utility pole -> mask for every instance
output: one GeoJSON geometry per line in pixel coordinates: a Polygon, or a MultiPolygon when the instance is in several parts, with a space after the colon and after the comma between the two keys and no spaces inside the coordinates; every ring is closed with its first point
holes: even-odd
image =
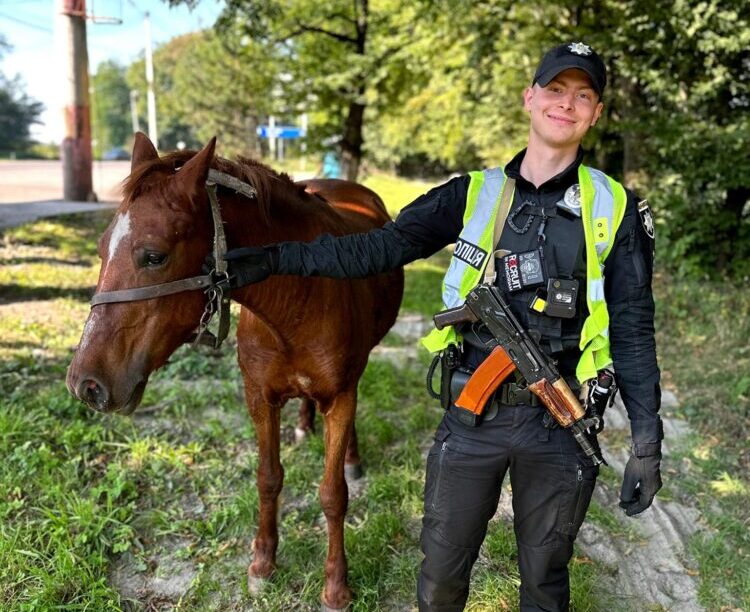
{"type": "Polygon", "coordinates": [[[137,102],[139,96],[137,90],[131,88],[129,95],[131,115],[132,132],[135,134],[136,132],[140,131],[140,127],[138,115],[137,102]]]}
{"type": "Polygon", "coordinates": [[[149,138],[154,145],[158,150],[158,145],[156,115],[156,108],[153,79],[154,81],[152,49],[152,41],[150,21],[150,16],[147,11],[144,15],[144,23],[146,35],[145,63],[147,87],[147,105],[149,138]]]}
{"type": "Polygon", "coordinates": [[[92,154],[87,43],[86,34],[86,9],[85,0],[57,0],[58,14],[56,19],[61,43],[64,48],[63,60],[65,64],[63,71],[65,82],[64,90],[65,135],[61,148],[63,171],[63,199],[67,201],[95,201],[96,197],[93,191],[92,168],[92,154]]]}

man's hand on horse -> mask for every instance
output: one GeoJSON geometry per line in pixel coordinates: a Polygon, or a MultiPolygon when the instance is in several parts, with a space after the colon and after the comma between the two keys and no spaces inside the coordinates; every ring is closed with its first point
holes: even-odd
{"type": "Polygon", "coordinates": [[[262,247],[243,247],[228,251],[224,256],[224,260],[227,261],[230,287],[234,289],[262,281],[275,272],[276,268],[275,262],[270,249],[262,247]]]}
{"type": "Polygon", "coordinates": [[[661,451],[661,443],[656,443],[643,446],[654,448],[646,448],[644,452],[637,452],[633,451],[627,464],[625,470],[619,505],[628,516],[634,516],[646,510],[652,503],[655,495],[663,487],[660,473],[661,451]]]}

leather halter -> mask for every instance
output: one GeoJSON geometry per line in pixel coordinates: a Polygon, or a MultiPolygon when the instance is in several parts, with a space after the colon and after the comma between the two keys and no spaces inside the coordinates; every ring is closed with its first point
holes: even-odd
{"type": "Polygon", "coordinates": [[[229,332],[229,314],[230,296],[227,266],[224,256],[227,250],[226,238],[216,191],[217,184],[231,189],[251,199],[257,198],[257,192],[254,187],[228,174],[209,169],[208,176],[205,186],[211,206],[211,210],[214,229],[213,256],[213,269],[207,274],[169,282],[135,288],[95,293],[90,303],[92,308],[100,304],[130,302],[156,298],[192,290],[203,289],[208,298],[206,306],[197,329],[189,341],[194,347],[198,344],[205,344],[217,350],[229,332]],[[208,326],[215,312],[219,312],[219,323],[216,335],[208,330],[208,326]]]}

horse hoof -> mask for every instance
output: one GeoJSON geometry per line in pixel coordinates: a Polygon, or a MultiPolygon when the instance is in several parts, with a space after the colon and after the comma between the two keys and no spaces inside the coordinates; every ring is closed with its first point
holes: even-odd
{"type": "Polygon", "coordinates": [[[345,480],[350,481],[361,479],[363,475],[362,467],[360,463],[354,464],[345,464],[344,469],[345,475],[345,480]]]}
{"type": "Polygon", "coordinates": [[[247,582],[248,590],[251,594],[256,595],[260,594],[262,590],[267,582],[267,579],[262,578],[254,576],[248,574],[247,582]]]}
{"type": "Polygon", "coordinates": [[[305,440],[308,436],[309,431],[298,427],[295,427],[294,433],[295,443],[300,443],[305,440]]]}

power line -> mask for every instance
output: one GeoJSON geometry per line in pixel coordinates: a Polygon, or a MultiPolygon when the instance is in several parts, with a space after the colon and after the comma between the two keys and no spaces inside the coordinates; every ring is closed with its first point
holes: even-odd
{"type": "Polygon", "coordinates": [[[22,20],[12,16],[0,12],[0,18],[4,18],[17,23],[25,26],[31,28],[35,29],[49,33],[53,33],[52,29],[22,20]]]}

